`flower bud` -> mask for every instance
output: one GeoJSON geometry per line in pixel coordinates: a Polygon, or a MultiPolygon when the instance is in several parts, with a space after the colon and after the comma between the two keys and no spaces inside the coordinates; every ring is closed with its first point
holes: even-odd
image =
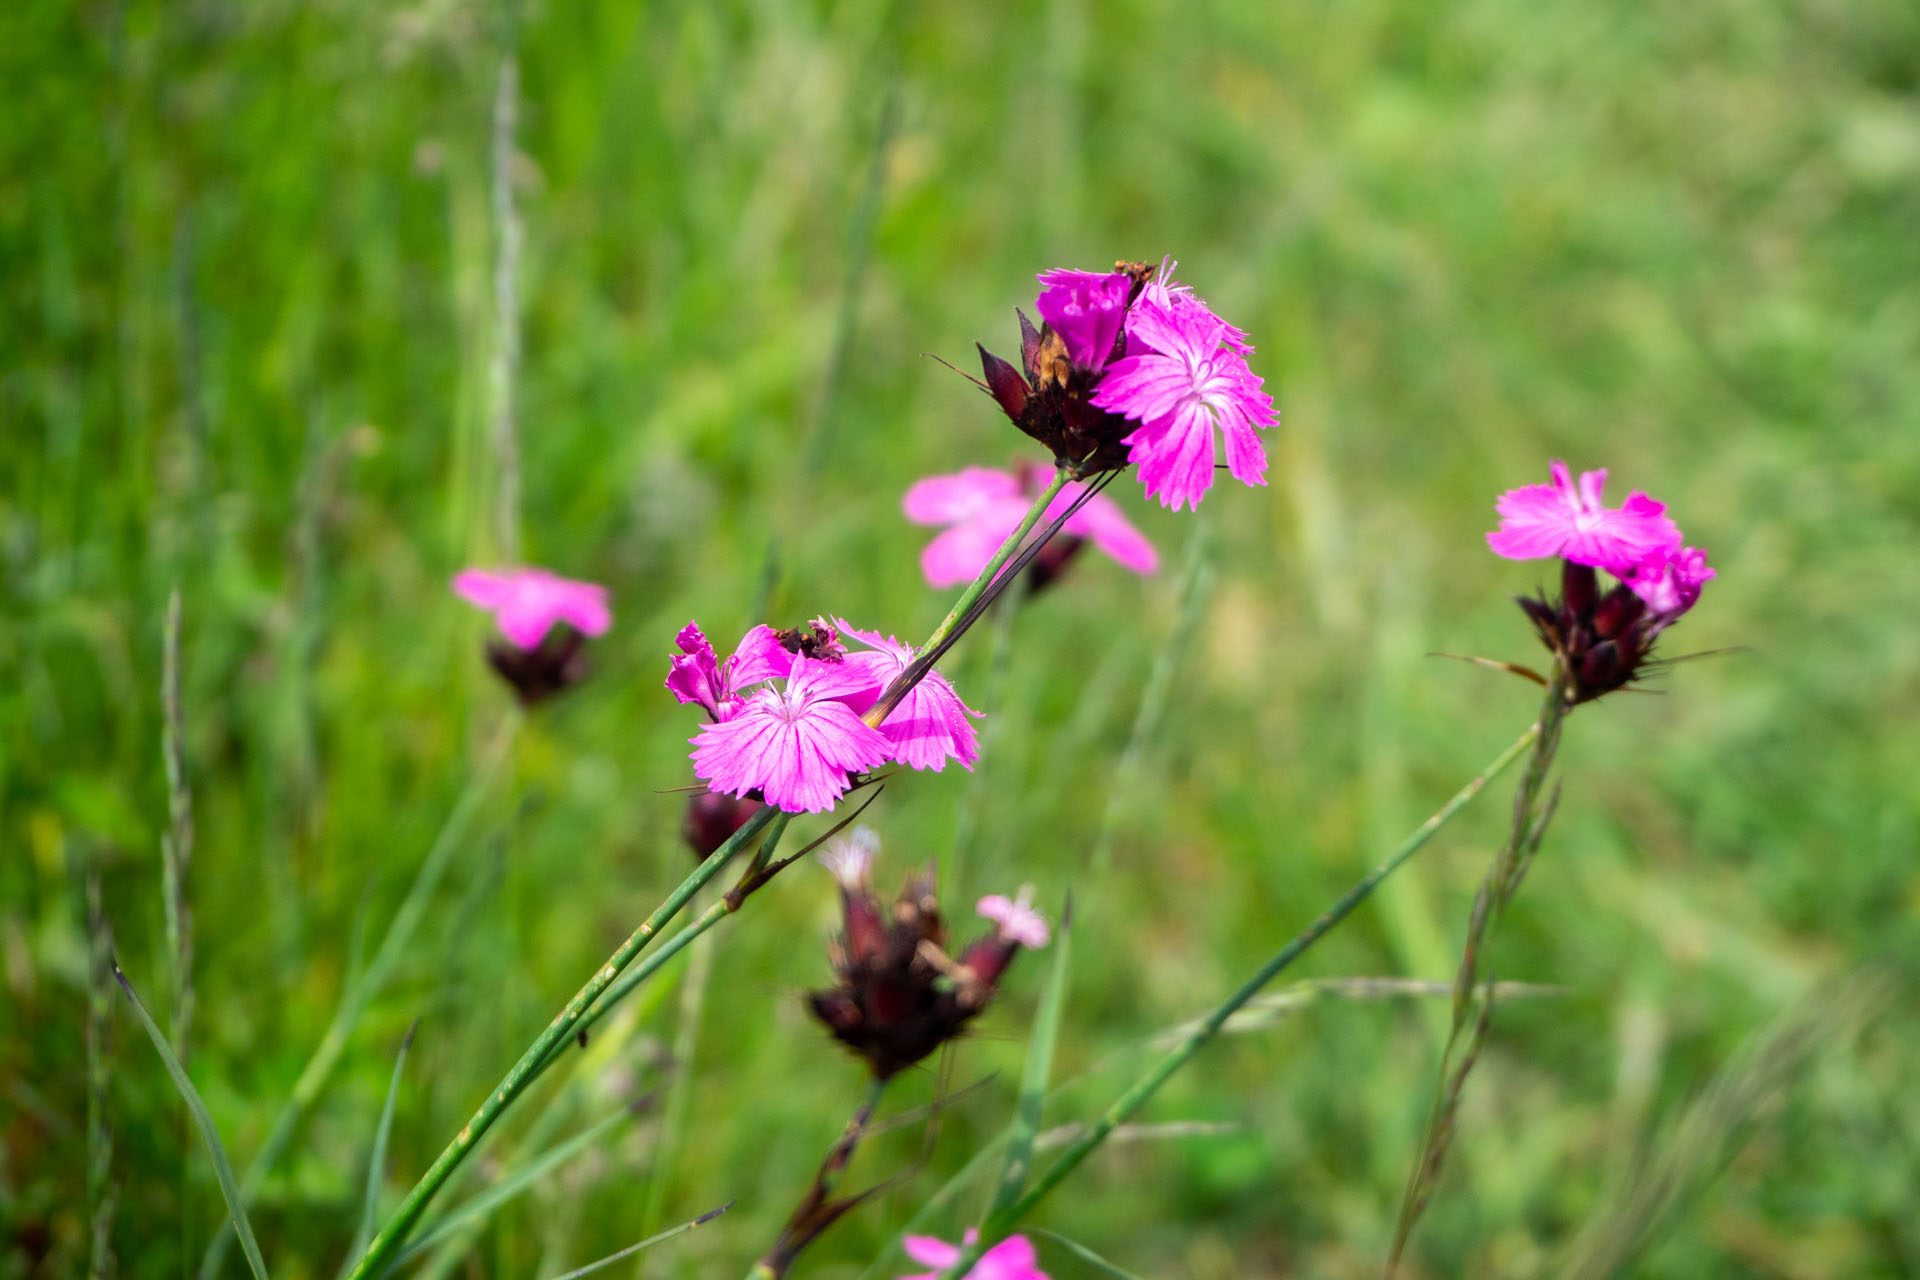
{"type": "Polygon", "coordinates": [[[682,837],[699,860],[703,861],[718,849],[754,816],[762,806],[760,801],[714,792],[704,792],[690,796],[683,818],[681,830],[682,837]]]}

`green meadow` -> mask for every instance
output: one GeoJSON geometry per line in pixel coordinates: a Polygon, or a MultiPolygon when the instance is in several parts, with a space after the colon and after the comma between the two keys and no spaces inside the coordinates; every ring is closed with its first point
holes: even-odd
{"type": "MultiPolygon", "coordinates": [[[[951,927],[970,936],[974,898],[1031,883],[1051,919],[1073,895],[1070,960],[1041,1146],[1096,1115],[1152,1061],[1154,1038],[1212,1007],[1533,722],[1535,686],[1440,654],[1547,661],[1513,601],[1552,574],[1487,552],[1495,497],[1563,459],[1661,497],[1720,574],[1661,652],[1703,653],[1568,718],[1557,816],[1486,954],[1503,997],[1401,1276],[1844,1277],[1920,1275],[1920,207],[1920,10],[1897,0],[1707,0],[1680,6],[1216,0],[969,4],[22,0],[0,7],[0,1248],[0,1277],[193,1277],[227,1217],[214,1163],[107,958],[172,1035],[240,1176],[285,1121],[248,1213],[275,1280],[336,1275],[369,1196],[385,1217],[576,987],[695,864],[679,836],[697,718],[661,688],[675,631],[694,617],[725,647],[752,623],[833,615],[917,642],[953,602],[924,584],[900,495],[921,475],[1045,458],[967,381],[976,342],[1012,356],[1038,270],[1163,258],[1243,330],[1280,411],[1265,488],[1219,479],[1198,514],[1164,512],[1126,475],[1111,490],[1163,558],[1145,579],[1088,550],[1057,586],[994,610],[942,665],[984,720],[978,769],[895,774],[862,819],[881,835],[880,888],[937,862],[951,927]],[[490,623],[447,590],[457,569],[520,560],[609,585],[615,617],[584,684],[522,719],[481,655],[490,623]],[[170,594],[179,592],[176,732],[162,698],[170,594]],[[402,1039],[418,1024],[377,1145],[402,1039]]],[[[1470,904],[1512,809],[1506,775],[1210,1046],[1027,1220],[1139,1277],[1378,1277],[1433,1094],[1470,904]]],[[[507,1114],[428,1217],[517,1192],[448,1226],[403,1274],[552,1278],[730,1201],[728,1213],[604,1273],[737,1277],[768,1247],[865,1090],[865,1073],[805,1012],[840,915],[831,877],[797,864],[642,986],[507,1114]]],[[[846,1185],[885,1184],[802,1256],[795,1276],[901,1275],[894,1237],[939,1192],[926,1228],[954,1240],[991,1199],[997,1160],[953,1180],[1012,1119],[1052,950],[1020,955],[970,1035],[893,1085],[846,1185]]],[[[1036,1233],[1054,1280],[1115,1274],[1036,1233]]],[[[798,818],[789,851],[833,821],[798,818]]]]}

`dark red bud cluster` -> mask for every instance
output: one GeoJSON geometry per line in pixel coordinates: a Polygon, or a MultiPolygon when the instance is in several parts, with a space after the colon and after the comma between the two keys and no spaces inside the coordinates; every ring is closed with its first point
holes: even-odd
{"type": "MultiPolygon", "coordinates": [[[[1089,403],[1106,366],[1124,350],[1124,331],[1099,367],[1076,366],[1059,336],[1045,323],[1037,330],[1023,312],[1017,312],[1022,332],[1022,370],[978,345],[986,387],[1001,409],[1019,429],[1051,450],[1057,464],[1072,466],[1079,477],[1122,468],[1128,464],[1128,449],[1119,442],[1138,425],[1089,403]]],[[[1129,306],[1153,272],[1147,264],[1120,262],[1114,268],[1133,277],[1129,306]]]]}
{"type": "Polygon", "coordinates": [[[696,793],[690,797],[683,818],[681,830],[683,838],[698,860],[704,861],[748,822],[762,806],[762,801],[714,792],[696,793]]]}
{"type": "Polygon", "coordinates": [[[1554,653],[1568,675],[1568,702],[1578,705],[1628,685],[1640,674],[1651,654],[1652,646],[1667,619],[1649,613],[1643,600],[1627,584],[1619,583],[1602,593],[1595,568],[1565,561],[1560,598],[1549,603],[1543,596],[1516,598],[1548,649],[1554,653]]]}
{"type": "Polygon", "coordinates": [[[555,623],[535,649],[526,650],[500,639],[488,641],[486,653],[489,664],[512,689],[523,706],[532,707],[578,683],[588,674],[589,667],[584,650],[584,636],[565,623],[555,623]]]}
{"type": "Polygon", "coordinates": [[[969,946],[957,961],[949,957],[931,877],[923,872],[910,879],[889,911],[864,884],[842,885],[844,932],[829,952],[837,980],[835,987],[809,993],[809,1008],[839,1041],[867,1062],[877,1078],[886,1079],[921,1060],[960,1033],[966,1023],[986,1006],[1019,945],[994,932],[969,946]]]}

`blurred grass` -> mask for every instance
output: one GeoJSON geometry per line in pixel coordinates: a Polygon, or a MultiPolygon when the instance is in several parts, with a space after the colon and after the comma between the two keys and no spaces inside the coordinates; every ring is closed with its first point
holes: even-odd
{"type": "MultiPolygon", "coordinates": [[[[1920,15],[1894,0],[1545,8],[1504,0],[921,7],[864,3],[527,6],[519,21],[523,338],[518,404],[528,558],[613,585],[619,617],[592,685],[533,721],[425,929],[253,1214],[276,1277],[326,1273],[355,1229],[365,1159],[400,1036],[423,1018],[392,1132],[390,1191],[397,1196],[563,998],[688,865],[675,839],[689,723],[657,685],[672,629],[693,615],[724,637],[744,626],[769,537],[783,570],[772,611],[924,633],[948,603],[921,588],[896,498],[918,474],[1012,456],[1021,444],[974,391],[918,353],[1007,347],[1037,268],[1163,255],[1252,335],[1283,412],[1269,488],[1213,495],[1215,586],[1114,845],[1114,875],[1082,918],[1057,1070],[1063,1076],[1198,1010],[1307,919],[1525,722],[1531,690],[1427,650],[1530,656],[1508,594],[1535,579],[1483,551],[1493,495],[1561,455],[1667,499],[1722,572],[1675,648],[1748,647],[1576,716],[1562,752],[1566,802],[1494,957],[1500,976],[1570,989],[1503,1008],[1415,1259],[1432,1276],[1546,1271],[1751,1036],[1828,978],[1888,965],[1910,1009],[1920,954],[1920,290],[1920,15]],[[860,285],[815,484],[793,493],[847,278],[860,285]],[[855,229],[890,82],[899,96],[865,272],[855,229]]],[[[452,569],[494,554],[486,391],[493,247],[487,172],[497,15],[466,0],[26,3],[0,7],[0,466],[0,1219],[0,1275],[74,1273],[86,1256],[86,907],[70,866],[97,864],[123,964],[144,990],[168,989],[160,842],[168,826],[159,690],[166,591],[181,583],[196,1000],[189,1067],[238,1162],[253,1154],[352,971],[396,906],[503,700],[477,657],[482,625],[443,590],[452,569]]],[[[1438,1048],[1431,1009],[1331,1003],[1208,1053],[1143,1118],[1241,1123],[1241,1137],[1114,1147],[1046,1207],[1043,1224],[1140,1275],[1375,1275],[1438,1048]]],[[[726,1218],[641,1256],[654,1274],[734,1274],[770,1240],[861,1087],[795,999],[824,976],[829,886],[798,869],[718,936],[685,1133],[661,1179],[664,1222],[738,1198],[726,1218]]],[[[1641,1275],[1893,1275],[1919,1272],[1920,1027],[1888,1015],[1805,1062],[1743,1147],[1631,1265],[1641,1275]]],[[[1173,587],[1090,561],[1015,617],[994,785],[967,862],[969,887],[1036,881],[1049,904],[1082,879],[1143,680],[1177,621],[1173,587]]],[[[172,1277],[194,1264],[222,1209],[169,1083],[119,1010],[110,1103],[120,1273],[172,1277]]],[[[1477,809],[1311,959],[1308,974],[1446,978],[1502,802],[1477,809]]],[[[474,1237],[479,1274],[592,1261],[637,1238],[656,1116],[573,1164],[474,1237]],[[572,1238],[546,1239],[549,1195],[571,1201],[572,1238]]],[[[998,1070],[995,1087],[944,1117],[928,1166],[823,1240],[810,1270],[847,1274],[1007,1117],[1042,967],[1031,966],[950,1067],[955,1084],[998,1070]]],[[[965,779],[911,778],[874,809],[890,878],[952,838],[965,779]]],[[[602,1102],[661,1085],[679,1001],[662,998],[596,1086],[602,1102]]],[[[898,1132],[861,1155],[875,1177],[919,1159],[922,1134],[898,1132]]],[[[1195,528],[1129,497],[1129,509],[1171,558],[1195,528]]],[[[1047,1121],[1087,1115],[1119,1082],[1102,1078],[1047,1121]]],[[[980,636],[955,655],[962,691],[986,675],[980,636]]]]}

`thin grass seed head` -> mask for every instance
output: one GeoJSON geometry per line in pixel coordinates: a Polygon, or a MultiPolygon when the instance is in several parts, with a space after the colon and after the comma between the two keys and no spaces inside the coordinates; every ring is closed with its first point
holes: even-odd
{"type": "Polygon", "coordinates": [[[1496,504],[1502,526],[1486,536],[1493,552],[1509,559],[1562,557],[1561,593],[1551,601],[1542,593],[1516,600],[1567,674],[1569,703],[1577,705],[1629,685],[1647,669],[1656,639],[1695,605],[1705,584],[1717,574],[1699,548],[1689,547],[1663,504],[1635,490],[1620,508],[1607,507],[1602,500],[1606,470],[1585,471],[1575,484],[1565,463],[1553,461],[1550,484],[1523,486],[1502,495],[1496,504]],[[1601,570],[1614,579],[1603,585],[1601,570]]]}
{"type": "Polygon", "coordinates": [[[831,848],[822,860],[835,875],[842,897],[843,930],[828,950],[836,981],[832,987],[808,993],[809,1009],[837,1039],[866,1062],[877,1078],[886,1079],[922,1060],[957,1035],[990,1002],[1005,971],[1022,946],[1044,946],[1048,936],[1045,922],[1030,904],[1030,888],[1014,903],[1000,896],[983,900],[982,911],[996,927],[953,959],[931,874],[913,874],[889,907],[870,888],[870,866],[879,842],[869,834],[864,841],[831,848]]]}
{"type": "Polygon", "coordinates": [[[587,673],[585,638],[605,634],[612,622],[607,588],[592,583],[567,579],[535,566],[499,571],[470,568],[455,575],[451,587],[457,595],[494,616],[502,638],[488,642],[486,653],[490,666],[507,682],[523,705],[532,706],[580,682],[587,673]]]}

